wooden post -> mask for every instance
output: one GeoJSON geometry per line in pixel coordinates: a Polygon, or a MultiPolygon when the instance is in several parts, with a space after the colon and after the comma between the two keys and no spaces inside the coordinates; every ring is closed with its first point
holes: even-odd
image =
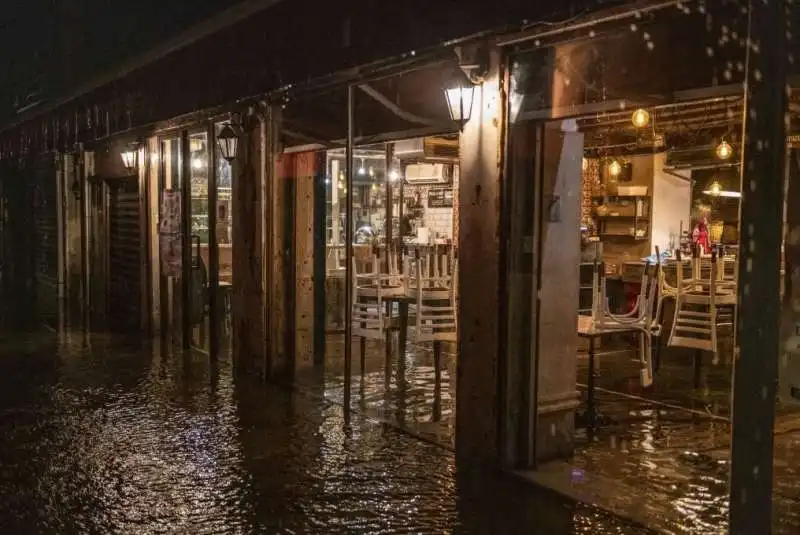
{"type": "Polygon", "coordinates": [[[265,238],[269,270],[266,270],[266,297],[265,304],[266,348],[265,371],[267,376],[274,376],[285,370],[287,365],[283,334],[286,323],[286,316],[284,292],[285,261],[283,247],[284,239],[282,222],[284,218],[284,189],[285,177],[283,173],[279,146],[280,136],[280,127],[282,119],[280,106],[275,104],[267,104],[266,109],[265,129],[266,128],[264,161],[265,167],[265,238]]]}
{"type": "Polygon", "coordinates": [[[215,123],[211,122],[207,125],[207,145],[208,215],[208,248],[209,252],[208,269],[208,292],[210,337],[209,342],[209,349],[211,361],[217,361],[220,343],[220,323],[219,298],[219,248],[217,232],[218,188],[219,179],[217,175],[218,167],[218,155],[215,123]]]}
{"type": "Polygon", "coordinates": [[[770,532],[772,523],[773,435],[778,374],[780,304],[779,300],[782,229],[783,183],[785,164],[787,97],[786,83],[787,53],[785,9],[790,9],[790,3],[783,0],[751,0],[746,70],[744,118],[744,147],[742,167],[742,195],[740,209],[740,251],[738,281],[738,332],[739,350],[734,366],[731,452],[730,508],[730,534],[745,535],[770,532]]]}
{"type": "Polygon", "coordinates": [[[237,372],[259,373],[263,366],[264,334],[262,280],[261,242],[260,203],[261,183],[264,177],[262,159],[262,130],[264,123],[251,113],[244,117],[243,131],[240,135],[240,150],[234,168],[233,193],[233,280],[232,310],[233,316],[233,347],[237,372]]]}
{"type": "Polygon", "coordinates": [[[350,85],[347,91],[347,131],[346,154],[346,205],[345,256],[346,260],[345,283],[345,362],[344,407],[345,421],[349,424],[351,389],[352,365],[352,327],[353,257],[353,195],[354,191],[353,182],[353,160],[355,117],[354,86],[350,85]]]}
{"type": "Polygon", "coordinates": [[[192,337],[191,311],[192,273],[192,246],[191,191],[191,185],[190,181],[191,173],[190,141],[187,130],[183,130],[180,139],[181,177],[180,181],[181,211],[182,256],[180,289],[181,293],[180,316],[181,332],[181,344],[184,349],[190,348],[192,337]]]}
{"type": "Polygon", "coordinates": [[[497,458],[498,417],[497,404],[499,327],[498,319],[500,286],[499,260],[500,184],[503,102],[500,85],[501,54],[495,49],[491,53],[490,68],[483,84],[476,87],[471,119],[464,127],[460,139],[460,197],[458,246],[461,268],[459,274],[459,319],[457,391],[456,452],[459,456],[489,460],[497,458]]]}

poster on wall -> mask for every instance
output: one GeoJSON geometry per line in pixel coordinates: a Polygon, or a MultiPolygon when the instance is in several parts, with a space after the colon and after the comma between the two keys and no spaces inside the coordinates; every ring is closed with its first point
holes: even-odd
{"type": "Polygon", "coordinates": [[[162,275],[169,277],[177,277],[181,275],[182,259],[181,228],[181,205],[180,192],[172,190],[165,190],[162,195],[159,217],[159,243],[162,275]]]}
{"type": "Polygon", "coordinates": [[[453,208],[453,188],[441,188],[439,189],[431,189],[428,193],[428,208],[453,208]]]}
{"type": "Polygon", "coordinates": [[[181,206],[180,192],[172,190],[167,190],[162,193],[162,197],[160,209],[159,234],[180,234],[181,206]]]}

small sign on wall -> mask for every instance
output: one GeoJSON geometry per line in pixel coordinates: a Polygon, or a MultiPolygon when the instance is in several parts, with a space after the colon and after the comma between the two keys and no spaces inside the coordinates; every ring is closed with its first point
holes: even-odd
{"type": "Polygon", "coordinates": [[[427,201],[428,208],[453,208],[453,188],[440,188],[438,189],[431,189],[428,193],[428,203],[427,201]]]}
{"type": "Polygon", "coordinates": [[[159,217],[159,243],[162,274],[168,277],[177,277],[181,275],[182,261],[181,222],[181,200],[179,191],[165,190],[162,195],[159,217]]]}

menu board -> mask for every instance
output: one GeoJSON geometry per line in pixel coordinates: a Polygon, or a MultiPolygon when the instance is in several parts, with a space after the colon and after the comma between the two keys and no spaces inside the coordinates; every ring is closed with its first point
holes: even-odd
{"type": "Polygon", "coordinates": [[[431,189],[428,193],[428,208],[449,208],[453,207],[453,188],[440,188],[438,189],[431,189]]]}

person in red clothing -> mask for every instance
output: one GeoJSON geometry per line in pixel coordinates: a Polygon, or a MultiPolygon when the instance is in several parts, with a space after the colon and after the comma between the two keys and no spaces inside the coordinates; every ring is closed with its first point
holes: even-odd
{"type": "Polygon", "coordinates": [[[708,222],[704,216],[697,223],[693,231],[692,236],[694,244],[700,247],[702,254],[710,254],[711,250],[711,246],[709,237],[708,222]]]}

